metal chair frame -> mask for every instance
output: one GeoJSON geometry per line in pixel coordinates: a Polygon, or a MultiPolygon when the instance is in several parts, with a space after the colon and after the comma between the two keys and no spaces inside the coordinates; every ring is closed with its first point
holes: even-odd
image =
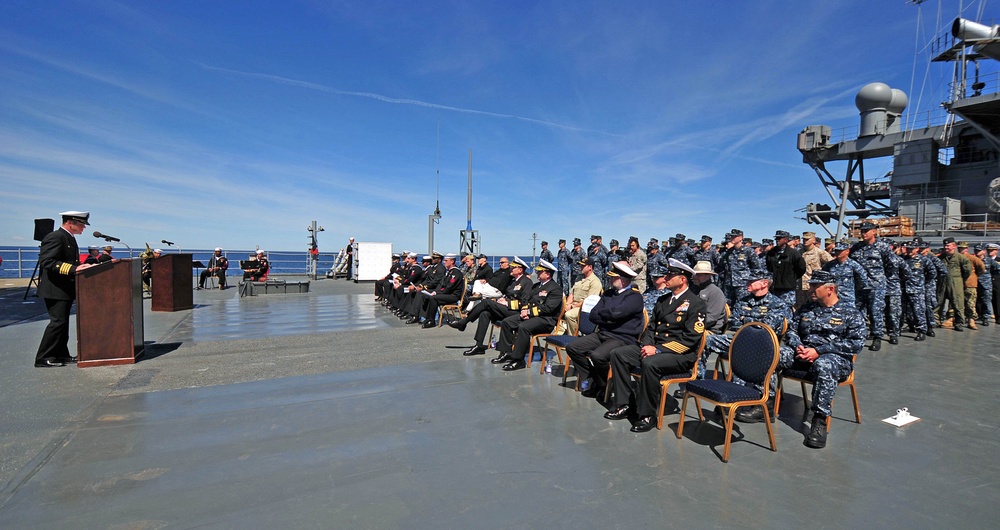
{"type": "MultiPolygon", "coordinates": [[[[785,379],[800,383],[802,395],[806,410],[812,405],[809,402],[810,398],[806,391],[806,384],[814,385],[814,381],[810,379],[802,379],[789,376],[779,373],[777,388],[775,394],[775,408],[774,415],[777,417],[780,406],[781,397],[783,392],[783,383],[785,379]]],[[[845,386],[850,387],[856,422],[856,423],[861,424],[861,416],[859,403],[855,381],[855,370],[852,370],[849,376],[842,382],[838,382],[838,388],[845,386]]],[[[832,415],[826,417],[826,431],[829,432],[831,424],[832,415]]],[[[852,365],[856,360],[856,355],[852,357],[852,365]]],[[[831,410],[834,403],[831,401],[831,410]]]]}

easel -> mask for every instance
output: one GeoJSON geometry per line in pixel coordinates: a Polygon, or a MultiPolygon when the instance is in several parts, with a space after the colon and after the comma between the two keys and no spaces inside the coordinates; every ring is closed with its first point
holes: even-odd
{"type": "MultiPolygon", "coordinates": [[[[39,261],[37,258],[36,261],[33,272],[25,291],[23,298],[23,300],[26,300],[30,291],[32,284],[34,284],[37,291],[38,283],[38,276],[37,276],[39,265],[39,261]]],[[[37,292],[35,296],[37,297],[37,292]]]]}

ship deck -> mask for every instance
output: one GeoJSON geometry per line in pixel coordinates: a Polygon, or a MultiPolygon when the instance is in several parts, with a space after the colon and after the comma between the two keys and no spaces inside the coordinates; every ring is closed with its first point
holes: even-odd
{"type": "Polygon", "coordinates": [[[716,420],[700,424],[689,413],[682,440],[675,437],[679,414],[668,414],[663,431],[634,435],[627,422],[605,421],[601,404],[561,386],[560,367],[548,376],[531,369],[505,374],[482,357],[463,358],[473,333],[405,325],[371,300],[370,285],[319,279],[308,293],[237,298],[237,289],[195,292],[195,309],[170,314],[145,311],[146,356],[133,366],[35,369],[31,363],[46,320],[41,300],[22,301],[23,287],[0,290],[0,528],[310,528],[497,528],[666,526],[802,528],[885,527],[937,528],[946,523],[966,528],[994,528],[999,477],[997,420],[991,416],[1000,393],[999,326],[961,333],[946,330],[920,344],[905,333],[900,345],[861,354],[856,373],[864,422],[855,424],[848,394],[838,394],[827,449],[814,450],[803,447],[803,403],[797,387],[788,389],[776,427],[777,452],[769,451],[764,424],[739,425],[728,464],[720,461],[724,433],[716,420]],[[904,406],[923,420],[900,429],[879,421],[904,406]]]}

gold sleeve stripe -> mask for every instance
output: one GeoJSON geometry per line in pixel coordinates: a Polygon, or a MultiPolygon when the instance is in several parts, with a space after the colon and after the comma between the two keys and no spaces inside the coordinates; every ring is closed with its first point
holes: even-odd
{"type": "Polygon", "coordinates": [[[686,353],[688,350],[688,348],[682,344],[676,341],[672,341],[663,344],[663,347],[675,353],[686,353]]]}
{"type": "Polygon", "coordinates": [[[60,266],[59,271],[59,273],[64,275],[68,275],[71,271],[72,265],[68,263],[64,263],[60,266]]]}

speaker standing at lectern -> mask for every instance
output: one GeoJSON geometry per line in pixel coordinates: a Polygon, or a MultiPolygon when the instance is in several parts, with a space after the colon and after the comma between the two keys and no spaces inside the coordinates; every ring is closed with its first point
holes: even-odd
{"type": "Polygon", "coordinates": [[[68,348],[69,330],[69,318],[75,295],[75,274],[94,265],[80,263],[79,248],[74,236],[81,234],[89,222],[89,212],[70,211],[61,213],[63,223],[61,227],[42,238],[38,260],[40,278],[37,290],[38,296],[44,299],[50,318],[50,322],[45,330],[36,355],[35,367],[54,367],[76,362],[76,357],[71,355],[68,348]]]}

